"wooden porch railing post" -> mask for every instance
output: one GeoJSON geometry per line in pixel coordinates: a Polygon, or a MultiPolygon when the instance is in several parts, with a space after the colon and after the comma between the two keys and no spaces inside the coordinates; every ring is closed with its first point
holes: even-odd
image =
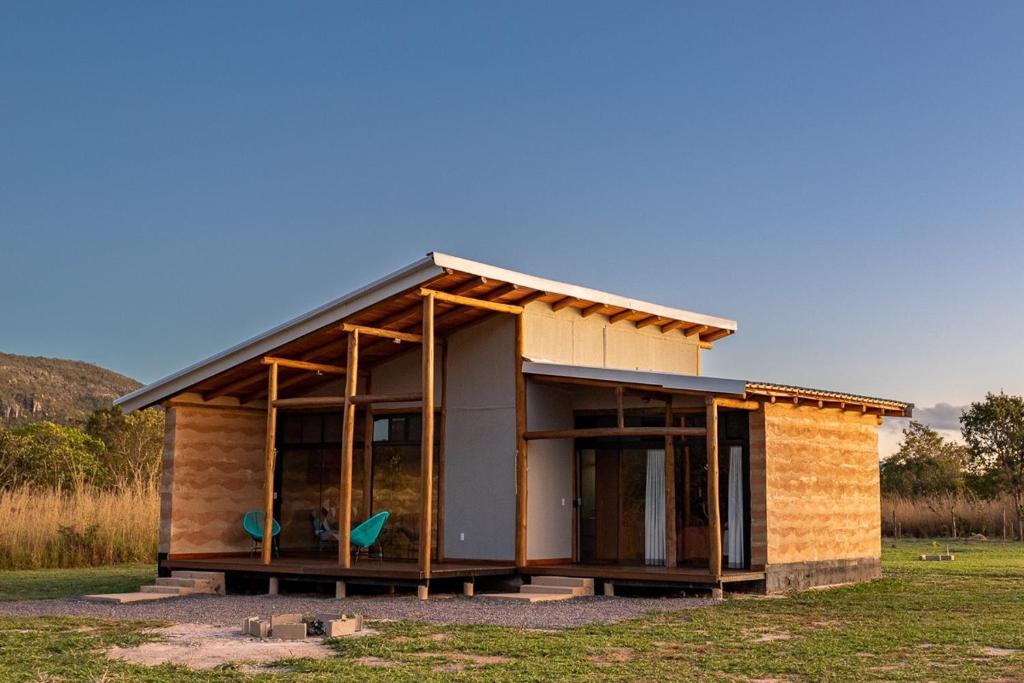
{"type": "Polygon", "coordinates": [[[721,526],[719,501],[718,438],[718,407],[715,397],[706,397],[707,424],[706,429],[707,472],[708,528],[709,571],[714,579],[720,579],[722,572],[722,551],[721,526]]]}
{"type": "Polygon", "coordinates": [[[277,399],[278,383],[278,367],[277,363],[271,363],[268,368],[268,387],[267,410],[265,464],[264,528],[261,559],[263,564],[268,565],[271,561],[273,541],[272,531],[273,524],[274,481],[276,454],[276,432],[277,410],[273,402],[277,399]]]}
{"type": "Polygon", "coordinates": [[[359,330],[349,331],[348,344],[348,360],[345,378],[345,397],[343,417],[343,437],[339,494],[338,525],[339,547],[339,565],[343,568],[349,568],[351,564],[350,537],[351,525],[352,476],[355,418],[355,404],[351,399],[357,393],[359,342],[359,330]]]}
{"type": "Polygon", "coordinates": [[[433,458],[434,424],[434,362],[435,358],[434,339],[434,295],[428,293],[423,298],[422,343],[422,405],[421,470],[421,509],[420,528],[419,565],[423,580],[429,580],[431,564],[431,549],[433,458]]]}

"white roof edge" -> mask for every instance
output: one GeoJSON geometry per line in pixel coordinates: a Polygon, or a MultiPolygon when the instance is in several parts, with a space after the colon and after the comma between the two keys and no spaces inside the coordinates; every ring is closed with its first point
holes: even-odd
{"type": "Polygon", "coordinates": [[[579,379],[649,385],[668,389],[743,396],[746,390],[746,380],[740,380],[693,375],[688,375],[632,370],[625,370],[560,364],[532,361],[523,361],[523,372],[527,374],[579,379]]]}
{"type": "Polygon", "coordinates": [[[431,254],[414,263],[356,290],[210,357],[116,399],[113,403],[128,412],[154,404],[203,380],[311,332],[338,321],[366,307],[419,284],[442,273],[444,268],[437,266],[431,254]]]}
{"type": "Polygon", "coordinates": [[[651,314],[735,331],[738,325],[735,321],[646,302],[597,290],[534,276],[438,252],[432,252],[423,258],[367,285],[229,348],[116,399],[113,403],[128,412],[154,404],[199,382],[357,312],[384,299],[421,284],[449,269],[549,292],[636,310],[651,314]]]}
{"type": "Polygon", "coordinates": [[[571,284],[530,275],[434,251],[433,256],[436,264],[440,267],[466,272],[535,289],[648,313],[655,315],[736,331],[737,327],[736,321],[665,306],[571,284]]]}

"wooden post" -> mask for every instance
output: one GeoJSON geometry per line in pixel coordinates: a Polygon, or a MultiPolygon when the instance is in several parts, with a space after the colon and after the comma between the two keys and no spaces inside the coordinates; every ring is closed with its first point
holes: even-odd
{"type": "Polygon", "coordinates": [[[517,439],[516,460],[516,536],[515,559],[517,567],[525,567],[527,562],[527,506],[528,458],[527,443],[525,436],[527,429],[527,410],[525,377],[523,373],[523,354],[524,340],[523,317],[520,313],[515,319],[515,384],[517,439]]]}
{"type": "Polygon", "coordinates": [[[624,410],[624,390],[622,386],[615,387],[616,399],[617,426],[621,429],[625,427],[624,410]]]}
{"type": "Polygon", "coordinates": [[[268,377],[267,416],[266,431],[265,472],[264,523],[261,561],[265,565],[270,564],[272,555],[273,537],[272,533],[273,525],[274,479],[276,459],[276,432],[277,408],[273,405],[277,397],[278,385],[278,367],[276,363],[269,364],[268,377]]]}
{"type": "Polygon", "coordinates": [[[339,543],[339,565],[343,568],[349,568],[351,564],[350,539],[351,525],[351,501],[355,411],[356,407],[351,398],[357,393],[358,372],[359,330],[349,331],[348,344],[348,360],[345,387],[345,397],[343,418],[342,455],[339,494],[338,527],[339,543]]]}
{"type": "MultiPolygon", "coordinates": [[[[665,461],[664,465],[665,487],[665,530],[666,538],[665,567],[675,567],[677,563],[676,498],[674,436],[666,435],[664,453],[665,461]]],[[[670,395],[666,400],[665,411],[665,427],[671,427],[673,422],[672,399],[670,395]]]]}
{"type": "Polygon", "coordinates": [[[431,562],[432,484],[433,474],[434,401],[434,296],[428,293],[423,299],[422,342],[422,424],[421,451],[421,503],[419,565],[424,579],[429,581],[431,562]]]}
{"type": "Polygon", "coordinates": [[[444,562],[445,529],[446,474],[445,469],[447,387],[447,357],[448,347],[446,339],[441,341],[441,397],[439,435],[438,466],[438,489],[436,517],[437,521],[437,562],[444,562]]]}
{"type": "Polygon", "coordinates": [[[722,569],[721,525],[719,503],[718,444],[718,414],[717,403],[714,397],[708,396],[706,402],[707,422],[706,426],[708,525],[709,570],[713,578],[717,580],[721,577],[722,569]]]}

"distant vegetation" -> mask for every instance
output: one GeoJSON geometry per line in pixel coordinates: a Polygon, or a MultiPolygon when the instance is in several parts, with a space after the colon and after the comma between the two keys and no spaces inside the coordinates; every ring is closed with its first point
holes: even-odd
{"type": "Polygon", "coordinates": [[[80,566],[154,560],[159,519],[158,485],[164,432],[164,416],[161,410],[151,409],[126,415],[110,405],[113,398],[140,385],[136,381],[86,363],[0,354],[0,417],[5,417],[0,435],[0,569],[80,566]]]}
{"type": "Polygon", "coordinates": [[[95,410],[109,408],[115,398],[141,386],[136,380],[86,362],[0,353],[0,427],[18,426],[46,420],[60,424],[70,424],[83,421],[95,410]]]}
{"type": "Polygon", "coordinates": [[[903,431],[903,440],[897,453],[881,464],[883,532],[890,535],[937,536],[962,536],[978,533],[991,536],[1024,538],[1024,397],[1001,394],[988,394],[985,400],[969,405],[960,418],[964,444],[948,441],[934,430],[914,421],[903,431]]]}

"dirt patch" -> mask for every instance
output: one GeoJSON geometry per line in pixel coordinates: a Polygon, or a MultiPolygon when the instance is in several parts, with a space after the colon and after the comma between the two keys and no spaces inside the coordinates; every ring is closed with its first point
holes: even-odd
{"type": "Polygon", "coordinates": [[[1018,650],[994,647],[985,647],[981,650],[987,655],[997,657],[1009,656],[1015,654],[1018,650]]]}
{"type": "Polygon", "coordinates": [[[775,631],[760,629],[745,629],[742,634],[750,639],[750,642],[759,643],[771,642],[790,639],[794,636],[786,631],[775,631]]]}
{"type": "Polygon", "coordinates": [[[266,663],[288,658],[324,658],[334,655],[333,651],[325,646],[318,638],[299,641],[262,640],[241,635],[237,628],[196,624],[180,624],[169,627],[152,630],[161,640],[132,647],[116,647],[107,651],[108,657],[136,664],[156,666],[168,663],[182,665],[195,669],[207,669],[234,662],[247,662],[251,664],[266,663]]]}
{"type": "Polygon", "coordinates": [[[600,653],[588,656],[589,660],[599,665],[610,666],[620,663],[625,663],[633,660],[635,656],[635,652],[632,648],[624,647],[611,648],[601,651],[600,653]]]}
{"type": "Polygon", "coordinates": [[[372,656],[363,656],[365,657],[360,657],[354,660],[356,663],[364,666],[379,667],[390,667],[399,666],[399,662],[394,661],[372,656]]]}
{"type": "Polygon", "coordinates": [[[436,642],[440,642],[448,640],[451,636],[447,633],[435,633],[430,636],[430,640],[436,642]]]}

